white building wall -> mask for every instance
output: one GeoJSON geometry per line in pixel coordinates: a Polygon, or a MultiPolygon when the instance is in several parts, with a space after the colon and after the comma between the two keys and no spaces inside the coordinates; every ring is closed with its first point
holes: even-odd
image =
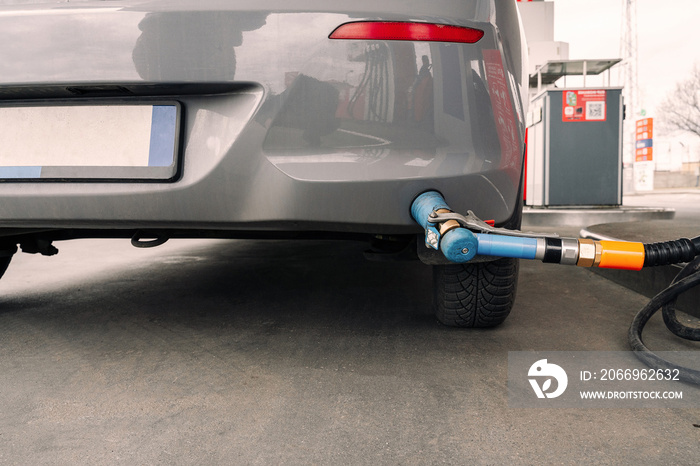
{"type": "Polygon", "coordinates": [[[533,1],[531,2],[518,2],[518,4],[528,45],[529,61],[529,74],[534,74],[538,66],[545,64],[548,60],[567,60],[569,57],[569,43],[554,40],[554,2],[548,1],[533,1]]]}

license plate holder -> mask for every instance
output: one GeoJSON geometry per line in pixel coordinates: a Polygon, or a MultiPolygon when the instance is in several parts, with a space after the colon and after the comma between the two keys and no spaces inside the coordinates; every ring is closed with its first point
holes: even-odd
{"type": "Polygon", "coordinates": [[[78,102],[13,104],[0,107],[0,182],[28,181],[33,182],[44,181],[61,182],[84,181],[173,181],[178,174],[181,109],[180,103],[171,101],[129,102],[78,102]]]}

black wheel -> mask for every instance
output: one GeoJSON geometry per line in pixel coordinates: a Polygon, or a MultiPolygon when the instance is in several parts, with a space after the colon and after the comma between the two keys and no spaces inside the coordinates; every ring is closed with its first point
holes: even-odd
{"type": "Polygon", "coordinates": [[[518,274],[518,259],[504,258],[495,261],[470,264],[439,265],[433,266],[433,287],[436,318],[445,325],[454,327],[477,328],[491,327],[501,324],[508,316],[512,308],[516,293],[518,274]]]}
{"type": "Polygon", "coordinates": [[[12,258],[12,255],[10,255],[4,256],[0,255],[0,278],[3,276],[12,258]]]}

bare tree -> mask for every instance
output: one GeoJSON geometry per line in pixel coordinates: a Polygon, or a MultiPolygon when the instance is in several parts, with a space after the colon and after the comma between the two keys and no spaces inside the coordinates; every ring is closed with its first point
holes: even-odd
{"type": "Polygon", "coordinates": [[[658,117],[663,128],[670,131],[679,130],[689,132],[700,136],[700,65],[696,64],[689,78],[685,80],[678,82],[675,89],[667,95],[665,99],[658,108],[658,117]]]}

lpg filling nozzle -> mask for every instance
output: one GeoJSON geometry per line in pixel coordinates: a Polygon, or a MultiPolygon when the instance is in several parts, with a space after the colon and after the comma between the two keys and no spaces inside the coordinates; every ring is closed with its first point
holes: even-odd
{"type": "Polygon", "coordinates": [[[700,253],[700,237],[691,240],[686,238],[660,243],[645,244],[637,242],[597,240],[578,238],[562,238],[555,234],[532,233],[495,227],[481,220],[471,211],[464,215],[453,212],[439,192],[429,191],[418,196],[411,205],[411,213],[415,221],[425,229],[425,246],[441,251],[450,262],[467,263],[477,255],[541,260],[546,263],[631,270],[639,270],[643,267],[688,262],[700,253]]]}

